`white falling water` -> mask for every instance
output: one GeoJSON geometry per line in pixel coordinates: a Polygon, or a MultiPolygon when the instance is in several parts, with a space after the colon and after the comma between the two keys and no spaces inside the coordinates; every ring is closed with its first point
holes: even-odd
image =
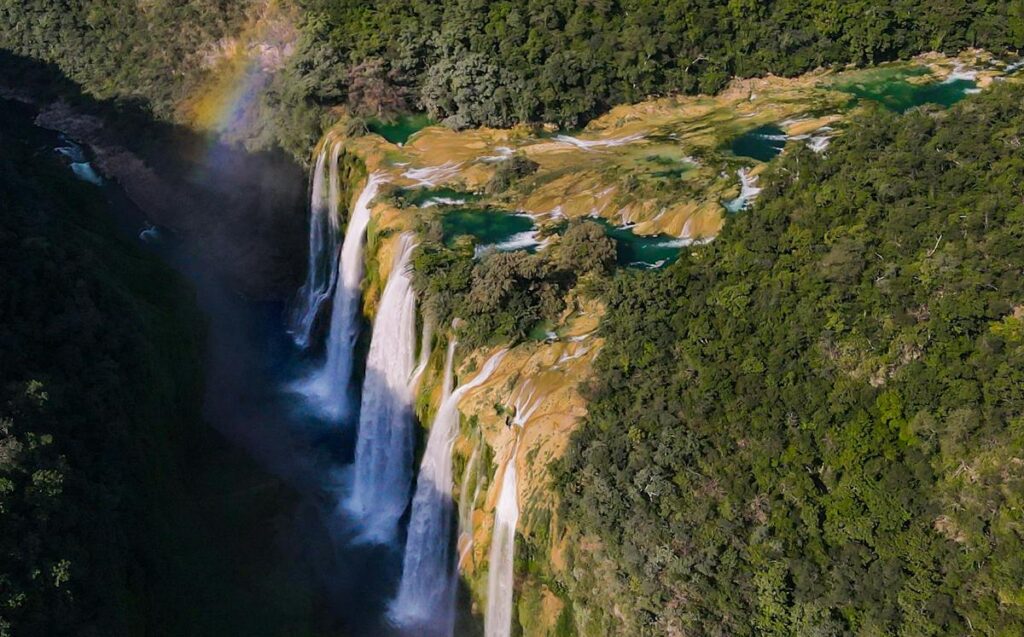
{"type": "MultiPolygon", "coordinates": [[[[495,251],[511,251],[520,250],[537,247],[541,247],[546,243],[538,239],[538,234],[536,225],[530,230],[514,234],[503,241],[497,243],[480,245],[475,246],[474,253],[474,258],[479,258],[488,253],[495,251]]],[[[513,216],[527,219],[534,224],[534,218],[526,214],[517,214],[513,216]]]]}
{"type": "Polygon", "coordinates": [[[72,171],[78,179],[98,186],[103,185],[104,181],[94,169],[89,162],[72,162],[71,167],[72,171]]]}
{"type": "Polygon", "coordinates": [[[353,367],[353,350],[358,335],[361,282],[364,274],[363,253],[366,229],[370,219],[370,206],[383,180],[379,175],[371,175],[356,202],[350,215],[338,262],[330,326],[326,346],[326,359],[323,367],[296,388],[301,393],[305,395],[327,417],[333,420],[341,420],[347,417],[351,411],[349,386],[353,367]]]}
{"type": "Polygon", "coordinates": [[[488,163],[499,162],[503,161],[509,158],[514,152],[513,148],[506,146],[497,146],[494,150],[497,154],[490,156],[483,156],[479,158],[480,160],[488,163]]]}
{"type": "Polygon", "coordinates": [[[423,325],[420,344],[421,343],[417,366],[413,374],[413,387],[418,386],[418,382],[426,369],[430,359],[433,334],[433,323],[429,319],[425,319],[423,325]]]}
{"type": "Polygon", "coordinates": [[[816,153],[821,153],[826,150],[831,142],[831,137],[824,135],[816,135],[809,138],[807,142],[807,147],[816,153]]]}
{"type": "Polygon", "coordinates": [[[55,149],[70,160],[70,167],[75,176],[81,180],[99,186],[104,184],[103,180],[88,161],[84,151],[79,145],[63,135],[59,136],[64,145],[55,149]]]}
{"type": "Polygon", "coordinates": [[[642,140],[645,136],[642,134],[634,134],[617,138],[586,140],[567,135],[558,135],[554,137],[557,141],[575,146],[583,150],[591,150],[599,148],[614,147],[623,145],[642,140]]]}
{"type": "Polygon", "coordinates": [[[338,239],[338,209],[335,189],[328,195],[325,186],[328,158],[328,153],[332,155],[331,160],[332,178],[337,161],[338,145],[331,149],[325,146],[321,151],[315,164],[310,195],[310,214],[309,253],[306,279],[298,293],[297,305],[294,309],[290,329],[294,342],[301,348],[309,347],[313,325],[323,303],[330,296],[337,277],[338,239]]]}
{"type": "Polygon", "coordinates": [[[436,637],[450,637],[453,631],[454,617],[456,562],[452,549],[452,520],[454,512],[452,498],[452,448],[458,432],[459,419],[458,404],[466,393],[485,382],[497,367],[506,352],[501,351],[492,356],[473,379],[453,392],[453,357],[455,345],[454,339],[448,346],[442,400],[430,430],[426,449],[421,464],[408,531],[402,578],[397,596],[391,605],[390,617],[399,625],[417,629],[417,635],[436,637]]]}
{"type": "Polygon", "coordinates": [[[741,183],[741,193],[737,198],[725,204],[726,210],[730,212],[738,212],[747,208],[761,191],[761,188],[757,187],[758,178],[749,174],[746,168],[742,168],[737,173],[741,183]]]}
{"type": "Polygon", "coordinates": [[[512,424],[521,429],[533,415],[540,406],[542,401],[538,395],[532,379],[527,379],[525,383],[521,385],[516,398],[513,403],[514,411],[511,425],[512,424]]]}
{"type": "Polygon", "coordinates": [[[965,65],[958,63],[942,83],[945,84],[949,84],[958,81],[974,81],[977,77],[977,71],[966,67],[965,65]]]}
{"type": "Polygon", "coordinates": [[[433,187],[450,180],[457,176],[461,167],[460,163],[454,161],[450,161],[437,166],[409,169],[403,173],[403,177],[413,180],[419,187],[433,187]]]}
{"type": "Polygon", "coordinates": [[[517,481],[515,461],[518,444],[518,437],[506,465],[496,509],[489,558],[487,601],[485,617],[485,637],[510,637],[513,599],[513,574],[515,535],[519,512],[517,498],[517,481]]]}
{"type": "Polygon", "coordinates": [[[412,233],[404,233],[400,238],[400,247],[384,290],[374,324],[363,387],[356,447],[353,489],[346,507],[357,517],[362,528],[361,540],[373,543],[387,543],[393,539],[399,519],[407,506],[412,474],[413,448],[412,409],[416,351],[416,301],[409,269],[409,263],[415,243],[412,233]]]}
{"type": "Polygon", "coordinates": [[[459,534],[458,543],[460,550],[458,561],[460,566],[473,547],[473,515],[475,504],[479,496],[481,481],[478,468],[480,451],[483,441],[478,441],[474,446],[463,473],[458,507],[459,517],[459,534]],[[468,487],[473,484],[472,490],[468,487]]]}

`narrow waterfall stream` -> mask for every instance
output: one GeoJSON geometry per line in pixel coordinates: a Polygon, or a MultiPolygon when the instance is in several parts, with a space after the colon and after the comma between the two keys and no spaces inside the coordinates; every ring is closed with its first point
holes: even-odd
{"type": "MultiPolygon", "coordinates": [[[[295,388],[304,395],[329,419],[339,421],[352,415],[350,384],[353,366],[353,352],[358,334],[361,285],[364,272],[363,255],[366,229],[370,219],[370,206],[383,180],[379,175],[371,175],[355,204],[349,218],[334,277],[335,282],[330,327],[326,344],[326,359],[323,367],[295,388]]],[[[336,148],[332,155],[330,183],[331,198],[336,198],[339,191],[336,148]]],[[[311,245],[316,230],[311,228],[311,245]]]]}
{"type": "Polygon", "coordinates": [[[362,394],[352,490],[346,507],[357,519],[362,530],[361,539],[370,543],[388,543],[394,538],[399,520],[407,507],[412,475],[413,451],[412,411],[416,348],[416,299],[412,284],[409,262],[416,243],[412,233],[403,233],[374,323],[362,394]]]}
{"type": "Polygon", "coordinates": [[[745,209],[749,206],[761,191],[761,188],[757,187],[758,177],[750,175],[746,168],[740,168],[737,173],[741,183],[741,192],[737,198],[724,204],[725,207],[728,212],[735,213],[745,209]]]}
{"type": "Polygon", "coordinates": [[[513,579],[515,536],[519,513],[517,497],[517,479],[515,461],[519,441],[517,429],[517,438],[505,466],[500,493],[496,507],[489,559],[489,564],[486,611],[485,616],[485,637],[510,637],[513,601],[513,579]]]}
{"type": "Polygon", "coordinates": [[[505,465],[498,500],[496,505],[489,558],[487,601],[484,624],[486,637],[510,637],[514,594],[513,590],[515,537],[519,514],[517,488],[516,460],[522,429],[539,408],[543,400],[532,380],[528,378],[517,390],[513,403],[514,413],[511,424],[516,437],[505,465]]]}
{"type": "Polygon", "coordinates": [[[458,506],[459,518],[458,540],[457,544],[459,548],[458,563],[461,569],[466,557],[472,549],[473,543],[473,515],[475,504],[478,500],[481,483],[479,461],[481,445],[485,444],[481,439],[474,446],[463,473],[461,484],[461,489],[458,506]],[[468,487],[472,484],[472,490],[468,487]]]}
{"type": "Polygon", "coordinates": [[[337,168],[341,147],[338,143],[331,145],[325,144],[318,156],[315,164],[310,191],[310,214],[309,253],[306,279],[298,292],[296,304],[292,312],[289,330],[296,345],[303,349],[311,345],[312,333],[323,304],[333,292],[338,276],[340,213],[340,185],[337,168]]]}
{"type": "Polygon", "coordinates": [[[435,637],[451,637],[454,624],[456,580],[456,562],[453,549],[452,526],[454,511],[452,496],[452,449],[459,427],[458,405],[463,396],[488,380],[506,353],[503,349],[491,357],[472,380],[453,391],[453,360],[456,343],[453,338],[447,350],[442,400],[430,430],[426,449],[421,463],[408,531],[402,577],[397,597],[391,604],[390,616],[400,626],[416,629],[416,635],[435,637]]]}
{"type": "Polygon", "coordinates": [[[62,145],[56,148],[57,152],[65,156],[70,162],[70,167],[75,176],[79,179],[97,186],[103,185],[104,181],[95,170],[87,158],[83,148],[72,140],[62,135],[61,137],[62,145]]]}

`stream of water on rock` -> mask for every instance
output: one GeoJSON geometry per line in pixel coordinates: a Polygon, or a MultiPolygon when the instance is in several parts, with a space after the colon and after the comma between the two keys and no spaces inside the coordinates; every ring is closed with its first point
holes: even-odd
{"type": "Polygon", "coordinates": [[[424,637],[451,637],[454,624],[456,580],[456,558],[453,542],[454,503],[453,499],[452,453],[459,426],[458,405],[463,396],[489,379],[506,353],[502,350],[492,356],[474,378],[453,391],[453,358],[456,344],[454,340],[449,345],[446,358],[442,400],[431,427],[426,449],[420,466],[406,543],[402,578],[397,596],[391,606],[391,617],[401,626],[412,629],[424,637]]]}
{"type": "MultiPolygon", "coordinates": [[[[312,407],[330,420],[341,421],[352,418],[354,407],[353,390],[351,386],[355,349],[361,318],[360,313],[361,287],[364,271],[364,249],[367,226],[370,220],[370,206],[382,182],[381,176],[371,175],[354,205],[348,221],[344,238],[337,263],[329,329],[325,343],[326,356],[323,366],[293,387],[306,398],[312,407]]],[[[334,154],[330,179],[332,193],[338,191],[337,160],[334,154]]],[[[321,251],[330,251],[334,242],[310,238],[311,249],[316,244],[321,251]]],[[[314,208],[311,221],[311,237],[319,233],[318,212],[314,208]]],[[[331,195],[332,206],[337,207],[336,195],[331,195]]],[[[312,306],[313,302],[305,301],[304,305],[312,306]]],[[[321,257],[310,262],[318,264],[321,257]]],[[[315,276],[307,275],[307,282],[315,276]]]]}
{"type": "Polygon", "coordinates": [[[298,293],[296,305],[292,312],[290,331],[297,346],[306,349],[310,344],[315,323],[325,301],[329,299],[334,290],[338,275],[339,203],[340,196],[336,171],[339,149],[336,144],[332,149],[325,145],[319,154],[315,163],[310,190],[310,222],[308,263],[306,279],[298,293]],[[330,169],[330,178],[326,177],[330,169]]]}

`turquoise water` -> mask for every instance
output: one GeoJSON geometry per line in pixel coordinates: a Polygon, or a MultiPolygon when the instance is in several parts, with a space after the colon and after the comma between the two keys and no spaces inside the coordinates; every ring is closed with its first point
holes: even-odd
{"type": "Polygon", "coordinates": [[[527,246],[526,233],[531,233],[535,228],[534,222],[530,217],[492,208],[481,209],[460,209],[445,213],[442,217],[443,240],[450,245],[460,236],[468,235],[474,237],[480,246],[495,246],[502,249],[528,248],[535,245],[532,239],[527,246]],[[512,245],[513,241],[522,245],[512,245]]]}
{"type": "Polygon", "coordinates": [[[592,219],[597,223],[604,227],[606,234],[614,239],[617,245],[617,260],[619,265],[646,268],[656,268],[669,264],[676,260],[685,246],[680,245],[677,239],[666,235],[646,236],[636,235],[628,228],[616,226],[604,219],[592,219]]]}
{"type": "MultiPolygon", "coordinates": [[[[445,213],[442,217],[443,238],[446,243],[451,246],[458,237],[468,235],[475,238],[480,248],[488,246],[501,250],[525,249],[532,252],[538,245],[533,233],[537,229],[530,217],[497,209],[460,209],[445,213]]],[[[673,237],[665,235],[647,236],[636,235],[628,228],[616,226],[605,219],[594,218],[594,222],[602,226],[608,236],[615,240],[617,249],[617,263],[621,266],[638,267],[647,269],[661,267],[676,260],[685,246],[673,237]]],[[[564,231],[566,223],[556,227],[549,227],[548,231],[560,233],[564,231]]]]}
{"type": "Polygon", "coordinates": [[[405,144],[411,136],[422,129],[435,123],[425,114],[413,114],[400,116],[390,120],[373,119],[368,121],[367,125],[370,131],[380,135],[390,142],[397,144],[405,144]]]}
{"type": "Polygon", "coordinates": [[[904,112],[912,108],[930,103],[946,107],[953,105],[968,95],[968,90],[976,88],[976,81],[969,79],[956,79],[944,82],[912,83],[908,79],[928,75],[928,69],[921,67],[906,69],[878,69],[860,74],[862,81],[839,83],[833,85],[836,89],[850,94],[857,98],[875,101],[896,112],[904,112]]]}
{"type": "Polygon", "coordinates": [[[786,143],[786,136],[784,131],[775,125],[767,124],[746,132],[733,140],[730,145],[731,152],[738,156],[748,157],[765,163],[781,153],[786,143]]]}

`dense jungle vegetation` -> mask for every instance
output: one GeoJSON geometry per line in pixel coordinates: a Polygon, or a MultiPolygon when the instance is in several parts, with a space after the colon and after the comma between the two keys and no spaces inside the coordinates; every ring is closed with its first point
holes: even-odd
{"type": "Polygon", "coordinates": [[[1020,247],[1024,238],[1024,87],[1003,85],[946,111],[917,110],[900,117],[880,109],[858,119],[822,158],[802,148],[785,155],[763,180],[766,187],[754,210],[732,217],[717,240],[661,272],[621,272],[610,286],[604,345],[590,392],[590,412],[557,472],[575,559],[567,585],[591,634],[700,635],[1018,635],[1024,633],[1024,284],[1020,247]]]}
{"type": "Polygon", "coordinates": [[[420,234],[422,239],[413,256],[414,286],[423,304],[423,311],[439,325],[449,325],[458,316],[460,342],[471,347],[500,343],[515,343],[524,340],[537,325],[544,321],[555,322],[567,308],[567,296],[578,285],[592,285],[612,271],[616,258],[616,246],[599,225],[590,221],[571,222],[553,247],[536,254],[520,251],[503,252],[491,251],[477,260],[471,236],[460,237],[452,247],[444,243],[439,220],[433,219],[424,224],[420,234]]]}
{"type": "Polygon", "coordinates": [[[212,0],[188,0],[184,2],[123,3],[116,0],[96,0],[85,2],[58,3],[42,0],[29,2],[0,2],[0,46],[29,57],[57,64],[67,76],[96,98],[142,102],[161,117],[170,118],[177,104],[186,98],[204,70],[197,60],[219,40],[243,28],[247,12],[253,9],[255,2],[220,2],[212,0]]]}
{"type": "Polygon", "coordinates": [[[301,634],[313,615],[298,591],[283,596],[264,579],[274,552],[264,541],[266,518],[289,502],[289,492],[224,445],[199,419],[202,324],[187,284],[155,257],[120,239],[101,190],[74,179],[52,149],[52,133],[40,140],[21,107],[0,101],[0,422],[0,636],[9,637],[154,635],[301,634]]]}
{"type": "Polygon", "coordinates": [[[899,0],[892,2],[709,0],[503,0],[497,3],[484,0],[279,0],[148,2],[142,4],[103,0],[69,4],[35,0],[28,2],[0,2],[0,47],[54,63],[96,97],[141,101],[162,118],[173,118],[182,104],[227,71],[212,62],[231,49],[230,38],[246,33],[265,46],[247,89],[255,96],[238,129],[227,134],[259,148],[277,143],[305,159],[321,108],[346,103],[359,115],[376,116],[421,109],[455,127],[542,121],[573,127],[615,105],[673,92],[716,92],[735,76],[794,75],[819,66],[875,63],[931,50],[956,52],[973,45],[998,51],[1024,47],[1024,7],[1013,0],[899,0]],[[263,30],[253,27],[263,15],[263,30]]]}
{"type": "Polygon", "coordinates": [[[364,110],[401,105],[426,109],[432,116],[456,127],[479,125],[505,126],[524,121],[554,122],[571,128],[614,105],[674,92],[717,92],[734,76],[795,75],[820,66],[850,63],[873,63],[934,49],[957,51],[974,45],[999,50],[1024,45],[1024,8],[1012,2],[900,0],[895,3],[677,0],[501,0],[448,0],[441,2],[390,0],[368,3],[357,0],[300,0],[308,15],[308,32],[323,32],[319,39],[338,56],[349,73],[336,83],[353,105],[364,110]]]}

